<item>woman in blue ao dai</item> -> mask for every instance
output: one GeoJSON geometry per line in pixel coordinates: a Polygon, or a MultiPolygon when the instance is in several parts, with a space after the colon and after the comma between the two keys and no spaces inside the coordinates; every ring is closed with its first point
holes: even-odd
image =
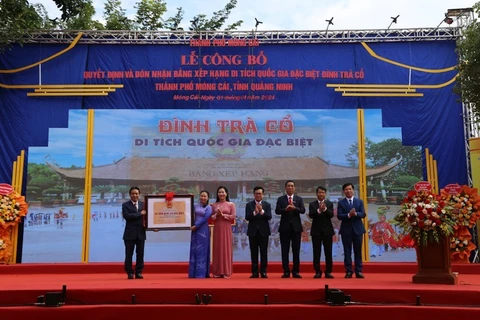
{"type": "Polygon", "coordinates": [[[191,227],[191,244],[190,249],[189,270],[188,274],[189,278],[208,278],[210,273],[210,233],[208,223],[208,221],[212,213],[212,208],[208,203],[209,199],[209,195],[208,191],[203,190],[200,192],[199,203],[195,204],[194,209],[195,219],[194,226],[191,227]]]}

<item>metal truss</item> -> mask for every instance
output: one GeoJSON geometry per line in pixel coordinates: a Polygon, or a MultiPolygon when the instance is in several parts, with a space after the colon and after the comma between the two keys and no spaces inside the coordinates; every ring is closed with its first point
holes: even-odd
{"type": "MultiPolygon", "coordinates": [[[[471,151],[470,146],[470,139],[480,137],[480,120],[475,114],[472,104],[463,103],[462,106],[463,112],[462,112],[464,127],[465,143],[467,170],[468,185],[473,187],[473,181],[470,154],[471,151]]],[[[461,8],[457,9],[448,9],[445,17],[454,17],[461,36],[457,40],[461,42],[463,39],[465,29],[471,24],[476,22],[475,14],[472,8],[461,8]]],[[[478,224],[471,229],[472,241],[478,247],[474,250],[473,263],[480,263],[479,250],[479,237],[478,224]]]]}
{"type": "Polygon", "coordinates": [[[225,46],[234,46],[236,42],[231,40],[258,41],[257,45],[262,44],[297,43],[341,43],[376,42],[423,41],[455,40],[461,36],[460,27],[449,27],[445,28],[388,29],[354,30],[332,31],[319,30],[315,31],[209,31],[129,31],[107,30],[97,31],[39,30],[27,32],[24,38],[24,43],[70,43],[79,32],[83,33],[80,44],[172,44],[180,45],[189,44],[193,40],[210,40],[213,47],[213,40],[225,40],[225,46]]]}

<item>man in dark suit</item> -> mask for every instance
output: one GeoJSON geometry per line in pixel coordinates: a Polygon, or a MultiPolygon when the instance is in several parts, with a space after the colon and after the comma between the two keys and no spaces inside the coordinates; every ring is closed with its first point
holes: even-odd
{"type": "Polygon", "coordinates": [[[123,238],[125,245],[125,257],[124,268],[128,276],[128,279],[134,279],[134,273],[136,279],[143,279],[142,272],[144,268],[144,249],[146,237],[146,231],[144,221],[146,213],[143,202],[139,201],[140,191],[139,187],[131,187],[129,193],[131,200],[123,203],[122,206],[122,214],[126,222],[123,238]],[[132,266],[132,257],[136,247],[136,256],[135,273],[132,266]]]}
{"type": "Polygon", "coordinates": [[[320,268],[321,248],[323,243],[326,267],[325,270],[325,278],[334,278],[332,274],[333,264],[332,250],[334,230],[331,220],[334,215],[333,203],[326,199],[326,188],[319,186],[316,190],[317,199],[309,204],[309,216],[312,220],[312,226],[310,232],[313,250],[313,265],[315,272],[314,278],[321,278],[322,272],[320,268]]]}
{"type": "Polygon", "coordinates": [[[292,246],[293,262],[292,276],[295,278],[302,278],[299,272],[300,260],[301,233],[303,230],[300,215],[306,212],[303,201],[301,197],[294,194],[295,190],[295,185],[292,180],[288,180],[285,184],[286,195],[279,197],[277,200],[275,212],[277,215],[281,215],[279,230],[282,256],[282,261],[283,273],[282,278],[290,278],[289,257],[289,251],[290,245],[292,246]]]}
{"type": "Polygon", "coordinates": [[[267,266],[268,262],[267,253],[270,231],[269,221],[272,217],[271,210],[271,206],[268,202],[263,200],[264,190],[262,186],[256,186],[253,190],[255,200],[247,203],[245,210],[245,219],[250,222],[248,224],[247,234],[249,238],[249,243],[251,255],[252,271],[250,278],[259,278],[258,259],[258,253],[260,247],[260,274],[261,278],[268,278],[267,273],[267,266]]]}
{"type": "Polygon", "coordinates": [[[352,183],[347,183],[342,186],[345,196],[346,197],[338,202],[337,215],[338,219],[341,220],[341,225],[339,233],[341,234],[344,252],[344,264],[346,271],[345,278],[352,278],[353,271],[352,268],[352,258],[351,260],[352,244],[353,244],[354,257],[355,261],[355,267],[354,271],[357,278],[364,278],[362,271],[363,264],[362,261],[362,243],[363,235],[366,231],[364,225],[363,220],[366,216],[363,201],[354,197],[354,187],[352,183]]]}

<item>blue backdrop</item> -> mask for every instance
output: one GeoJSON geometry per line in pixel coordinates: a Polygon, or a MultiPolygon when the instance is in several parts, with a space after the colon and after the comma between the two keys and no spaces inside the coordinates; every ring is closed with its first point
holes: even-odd
{"type": "MultiPolygon", "coordinates": [[[[40,79],[43,84],[100,84],[109,83],[124,84],[124,88],[103,97],[29,97],[25,94],[33,90],[0,88],[0,153],[0,181],[11,181],[12,163],[21,150],[28,150],[28,146],[45,146],[48,142],[48,128],[68,126],[68,109],[206,109],[252,109],[252,114],[257,109],[382,109],[384,127],[402,127],[402,140],[405,145],[419,145],[430,150],[437,161],[440,188],[449,183],[467,184],[464,136],[461,105],[452,91],[454,83],[437,89],[418,89],[425,95],[420,97],[345,97],[326,85],[331,83],[362,84],[399,84],[432,85],[444,83],[456,76],[456,70],[443,72],[414,71],[400,64],[429,69],[441,69],[453,66],[457,63],[454,41],[370,43],[370,47],[378,55],[398,63],[394,64],[373,57],[360,43],[342,44],[264,44],[254,47],[238,47],[218,46],[199,47],[184,45],[78,45],[66,53],[37,67],[13,74],[0,73],[0,84],[38,84],[40,79]]],[[[27,44],[0,55],[0,69],[14,69],[37,62],[65,48],[63,44],[27,44]]]]}

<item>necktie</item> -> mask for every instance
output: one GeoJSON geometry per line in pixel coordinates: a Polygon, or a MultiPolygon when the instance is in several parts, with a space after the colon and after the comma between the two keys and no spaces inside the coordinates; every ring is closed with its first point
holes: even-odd
{"type": "Polygon", "coordinates": [[[349,201],[349,205],[351,209],[353,206],[352,200],[351,199],[347,200],[349,201]]]}
{"type": "Polygon", "coordinates": [[[138,203],[136,202],[135,201],[134,205],[137,212],[138,212],[138,203]]]}
{"type": "Polygon", "coordinates": [[[293,203],[292,198],[293,197],[289,196],[289,200],[287,201],[289,201],[289,205],[292,205],[293,203]]]}

